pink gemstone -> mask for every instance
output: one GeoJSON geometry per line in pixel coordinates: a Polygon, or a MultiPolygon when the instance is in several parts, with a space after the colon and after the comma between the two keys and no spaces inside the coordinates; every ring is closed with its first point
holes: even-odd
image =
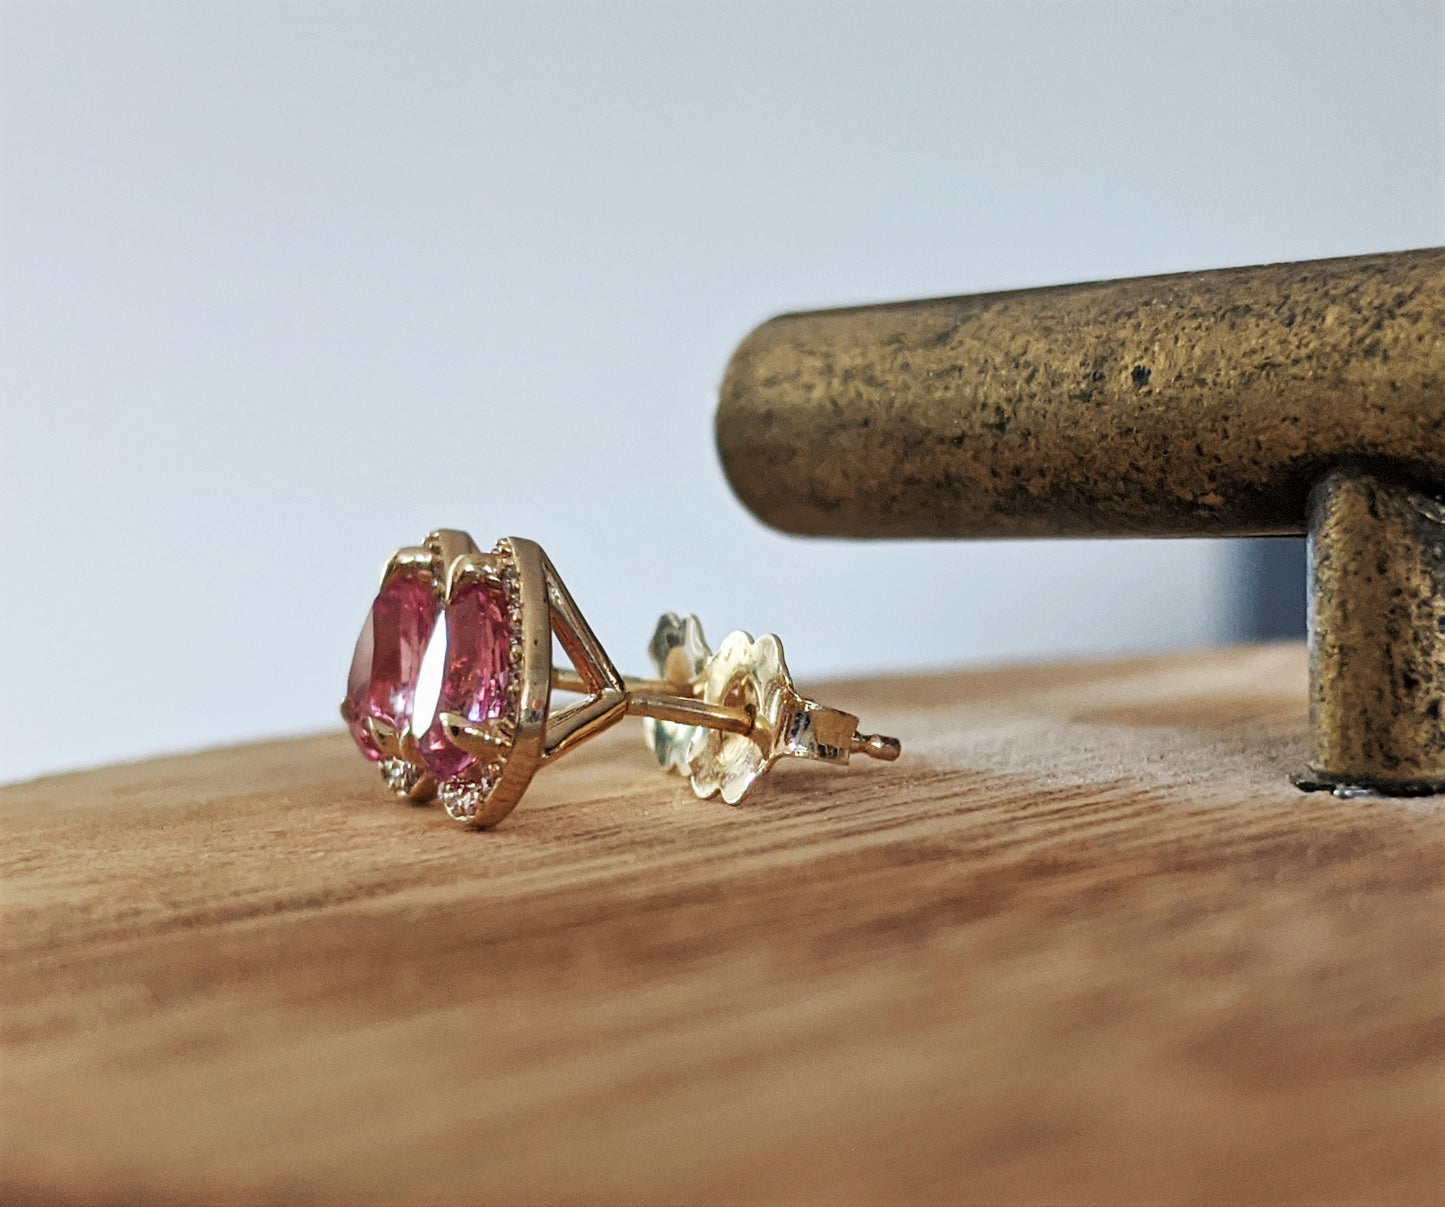
{"type": "Polygon", "coordinates": [[[437,606],[431,584],[419,576],[402,572],[391,576],[375,599],[356,644],[348,682],[346,702],[352,737],[365,756],[375,761],[385,757],[363,725],[367,716],[399,730],[410,724],[419,669],[436,620],[437,606]]]}
{"type": "MultiPolygon", "coordinates": [[[[436,711],[458,713],[475,722],[504,717],[509,707],[511,625],[503,590],[480,583],[464,583],[454,593],[445,613],[447,645],[446,664],[436,711]]],[[[419,741],[424,766],[437,781],[476,779],[483,768],[476,757],[450,744],[438,718],[419,741]]]]}

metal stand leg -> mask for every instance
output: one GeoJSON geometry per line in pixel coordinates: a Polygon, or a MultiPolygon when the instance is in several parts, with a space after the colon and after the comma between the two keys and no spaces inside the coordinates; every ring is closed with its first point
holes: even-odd
{"type": "Polygon", "coordinates": [[[1312,750],[1308,771],[1294,780],[1302,789],[1331,789],[1337,794],[1423,795],[1445,791],[1445,550],[1445,503],[1409,486],[1360,469],[1343,468],[1330,473],[1311,494],[1309,549],[1309,625],[1312,750]]]}

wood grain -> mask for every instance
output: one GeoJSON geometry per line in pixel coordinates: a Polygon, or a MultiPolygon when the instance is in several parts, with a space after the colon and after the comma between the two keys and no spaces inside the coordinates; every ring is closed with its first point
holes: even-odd
{"type": "Polygon", "coordinates": [[[654,768],[630,724],[548,770],[501,829],[476,835],[388,798],[342,736],[330,735],[105,769],[0,790],[3,825],[3,1161],[0,1195],[6,1202],[499,1202],[1441,1203],[1445,1193],[1445,801],[1345,801],[1297,793],[1285,778],[1305,760],[1304,653],[1292,647],[835,685],[825,695],[905,742],[899,764],[789,770],[738,809],[699,800],[654,768]]]}

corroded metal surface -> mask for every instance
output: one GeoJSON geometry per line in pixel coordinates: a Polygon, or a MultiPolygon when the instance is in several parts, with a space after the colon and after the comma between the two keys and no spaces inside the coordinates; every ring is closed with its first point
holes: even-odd
{"type": "Polygon", "coordinates": [[[717,420],[718,445],[728,477],[745,504],[767,524],[803,534],[860,537],[962,537],[1234,535],[1306,532],[1308,492],[1341,459],[1383,463],[1431,484],[1445,478],[1445,248],[1352,258],[1204,272],[785,316],[761,325],[738,348],[725,377],[717,420]]]}
{"type": "Polygon", "coordinates": [[[757,329],[740,345],[726,373],[717,419],[718,445],[730,482],[755,515],[778,528],[805,534],[858,537],[1218,536],[1311,533],[1311,682],[1314,747],[1302,786],[1404,793],[1445,791],[1445,446],[1445,248],[780,316],[757,329]]]}
{"type": "Polygon", "coordinates": [[[1313,492],[1310,546],[1311,617],[1310,652],[1312,742],[1311,773],[1296,780],[1304,787],[1361,788],[1400,793],[1445,791],[1445,513],[1445,504],[1404,484],[1344,468],[1328,475],[1313,492]]]}

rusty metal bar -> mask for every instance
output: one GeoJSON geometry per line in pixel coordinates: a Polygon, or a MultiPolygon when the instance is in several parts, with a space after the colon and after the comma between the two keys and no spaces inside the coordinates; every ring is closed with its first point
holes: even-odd
{"type": "Polygon", "coordinates": [[[1306,533],[1308,492],[1341,459],[1384,463],[1429,483],[1445,479],[1445,248],[1393,254],[1174,275],[782,316],[760,326],[739,346],[725,375],[715,434],[725,471],[739,497],[761,520],[792,533],[848,537],[1232,536],[1306,533]]]}
{"type": "Polygon", "coordinates": [[[1313,750],[1300,787],[1404,794],[1445,791],[1445,297],[1445,248],[1186,274],[781,316],[759,327],[738,348],[724,378],[716,437],[726,474],[743,502],[766,523],[800,534],[852,537],[1234,536],[1307,533],[1311,536],[1310,626],[1313,750]]]}

